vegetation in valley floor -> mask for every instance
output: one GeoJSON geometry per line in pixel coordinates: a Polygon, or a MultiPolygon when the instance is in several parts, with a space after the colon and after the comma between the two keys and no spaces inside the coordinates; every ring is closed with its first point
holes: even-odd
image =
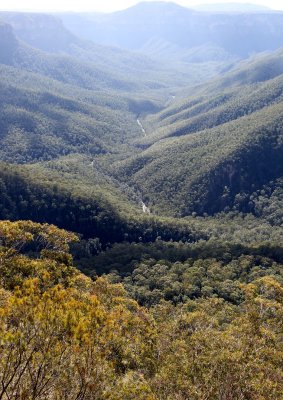
{"type": "Polygon", "coordinates": [[[0,13],[0,112],[0,400],[62,400],[277,400],[283,398],[282,337],[283,305],[283,109],[283,49],[275,50],[283,40],[282,14],[202,14],[168,3],[146,3],[114,15],[102,16],[62,15],[58,17],[24,13],[0,13]],[[86,41],[95,32],[97,40],[110,22],[112,28],[106,41],[116,40],[124,49],[86,41]],[[78,21],[84,20],[83,39],[75,36],[78,21]],[[203,29],[201,40],[192,34],[196,26],[203,29]],[[127,34],[129,19],[138,36],[127,34]],[[249,32],[251,40],[243,43],[241,32],[249,32]],[[160,17],[160,24],[153,23],[155,15],[160,17]]]}

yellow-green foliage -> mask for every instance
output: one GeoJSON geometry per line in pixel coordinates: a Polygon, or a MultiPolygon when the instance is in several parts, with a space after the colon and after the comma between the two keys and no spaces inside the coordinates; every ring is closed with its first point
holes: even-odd
{"type": "MultiPolygon", "coordinates": [[[[153,369],[156,336],[155,327],[148,313],[134,301],[126,297],[124,289],[120,286],[110,286],[102,279],[94,283],[69,266],[62,257],[69,241],[74,240],[75,236],[52,226],[36,224],[31,222],[19,222],[13,223],[6,221],[0,223],[0,235],[2,243],[0,266],[4,283],[0,293],[0,329],[1,333],[0,362],[0,399],[92,399],[125,398],[118,392],[124,390],[126,379],[132,380],[131,371],[140,371],[139,382],[142,399],[146,399],[141,392],[150,393],[148,385],[144,382],[143,374],[150,374],[153,369]],[[45,244],[39,259],[31,259],[18,253],[16,249],[35,239],[45,244]],[[12,275],[17,275],[17,287],[12,275]],[[58,254],[58,259],[54,258],[54,253],[58,254]],[[13,286],[13,291],[6,290],[13,286]]],[[[129,396],[137,390],[134,384],[132,389],[125,388],[129,396]]]]}
{"type": "Polygon", "coordinates": [[[252,283],[241,285],[244,296],[242,303],[237,306],[216,298],[188,301],[185,305],[175,306],[163,301],[150,310],[145,309],[129,298],[121,285],[113,285],[101,278],[93,282],[73,268],[68,253],[68,243],[76,239],[75,235],[46,224],[42,225],[27,221],[11,222],[3,220],[0,224],[1,253],[0,262],[1,279],[0,298],[0,399],[30,399],[161,400],[247,399],[260,400],[277,400],[283,397],[282,354],[283,287],[272,277],[260,278],[252,283]]]}
{"type": "Polygon", "coordinates": [[[283,351],[282,335],[283,289],[273,278],[265,277],[245,287],[246,298],[241,307],[232,306],[219,299],[212,299],[193,302],[189,305],[179,309],[178,313],[167,306],[158,306],[156,311],[158,316],[161,320],[158,325],[158,341],[159,354],[162,354],[159,373],[153,379],[156,391],[161,399],[217,399],[226,400],[255,399],[276,400],[282,398],[283,392],[282,349],[283,351]]]}

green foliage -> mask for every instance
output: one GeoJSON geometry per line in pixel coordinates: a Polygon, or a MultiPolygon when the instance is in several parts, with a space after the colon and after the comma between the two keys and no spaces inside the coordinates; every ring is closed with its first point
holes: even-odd
{"type": "MultiPolygon", "coordinates": [[[[1,337],[0,362],[1,398],[6,399],[14,395],[18,398],[34,398],[43,399],[50,396],[55,399],[70,398],[95,399],[102,398],[107,399],[114,390],[123,398],[121,391],[127,390],[129,396],[137,390],[123,387],[123,379],[135,372],[143,369],[150,373],[153,363],[156,333],[150,316],[133,301],[127,298],[122,287],[108,285],[103,279],[93,283],[73,268],[54,258],[54,253],[60,261],[62,253],[67,251],[67,243],[75,239],[75,236],[52,226],[21,221],[17,222],[1,221],[0,226],[1,249],[0,266],[1,285],[0,294],[0,329],[1,337]],[[34,241],[43,248],[38,258],[20,255],[15,249],[34,241]]],[[[148,385],[140,377],[142,391],[149,392],[148,385]]]]}
{"type": "Polygon", "coordinates": [[[45,222],[54,223],[63,228],[83,234],[87,238],[97,237],[104,245],[125,240],[150,242],[160,238],[164,240],[174,240],[193,241],[204,236],[199,229],[195,230],[186,222],[148,216],[144,216],[141,210],[137,211],[133,203],[128,201],[127,197],[113,181],[108,182],[103,175],[96,175],[94,169],[89,167],[89,159],[78,158],[76,163],[72,158],[62,163],[51,163],[43,169],[40,165],[18,167],[2,164],[0,175],[1,194],[0,199],[0,218],[17,220],[22,218],[29,219],[39,222],[45,222]],[[78,171],[78,162],[81,166],[78,171]],[[60,181],[60,186],[55,183],[60,181]]]}
{"type": "MultiPolygon", "coordinates": [[[[230,296],[226,302],[221,295],[217,298],[208,296],[208,288],[202,288],[201,298],[189,300],[184,304],[175,306],[168,302],[160,301],[148,311],[129,298],[121,285],[113,285],[100,278],[94,282],[60,260],[62,252],[68,256],[68,243],[76,237],[53,226],[24,221],[13,222],[1,221],[0,226],[1,251],[0,264],[0,332],[1,336],[0,363],[1,397],[6,400],[11,397],[43,400],[47,398],[60,399],[104,400],[109,399],[161,400],[176,399],[185,400],[189,397],[196,400],[222,398],[232,398],[238,400],[244,398],[277,400],[282,395],[282,341],[283,289],[280,283],[282,270],[273,264],[269,272],[274,272],[277,267],[279,280],[271,276],[262,276],[256,262],[265,263],[268,270],[271,265],[264,258],[242,257],[237,261],[224,266],[213,260],[200,260],[188,263],[167,264],[168,279],[178,276],[189,285],[197,287],[204,270],[208,281],[230,296]],[[31,258],[26,254],[20,254],[24,247],[32,244],[38,247],[38,253],[31,258]],[[228,281],[233,275],[239,278],[232,292],[228,281]],[[23,261],[31,267],[23,273],[23,261]],[[221,288],[221,281],[224,276],[226,285],[221,288]],[[56,260],[50,256],[50,251],[57,255],[56,260]]],[[[152,265],[152,285],[158,277],[161,286],[167,277],[158,275],[163,265],[152,265]]],[[[143,265],[138,273],[145,272],[143,265]]],[[[173,290],[169,283],[168,290],[173,290]]]]}
{"type": "Polygon", "coordinates": [[[127,180],[131,177],[131,182],[138,186],[154,212],[178,215],[186,215],[192,213],[212,213],[233,210],[256,213],[257,216],[263,216],[273,223],[280,225],[274,218],[275,214],[280,216],[280,203],[276,202],[264,212],[262,207],[255,209],[253,198],[259,194],[252,195],[256,187],[257,193],[275,190],[280,187],[282,148],[281,127],[282,123],[281,108],[281,99],[277,105],[236,120],[232,123],[224,124],[219,127],[179,139],[157,143],[139,155],[119,165],[120,170],[127,180]],[[268,212],[272,213],[274,217],[268,218],[268,212]]]}
{"type": "Polygon", "coordinates": [[[221,298],[234,304],[240,304],[243,298],[242,283],[248,283],[261,277],[270,275],[275,276],[283,284],[282,264],[279,264],[270,259],[258,256],[242,255],[238,258],[233,257],[230,262],[218,261],[215,259],[189,259],[182,263],[178,262],[172,263],[160,260],[158,262],[151,260],[136,265],[131,275],[124,275],[123,279],[117,279],[117,275],[113,272],[107,277],[115,282],[122,282],[131,295],[140,303],[148,306],[159,303],[162,300],[170,301],[174,304],[181,303],[186,303],[190,299],[195,299],[200,297],[207,298],[221,298]]]}
{"type": "Polygon", "coordinates": [[[115,109],[114,103],[111,107],[101,104],[91,104],[59,95],[51,91],[43,91],[36,89],[36,85],[27,89],[18,88],[17,84],[11,84],[1,83],[0,107],[2,115],[0,127],[2,147],[0,154],[1,159],[13,163],[22,163],[49,160],[72,153],[80,153],[87,154],[91,157],[108,152],[112,152],[113,147],[123,145],[126,138],[130,140],[138,131],[136,122],[132,115],[126,110],[126,105],[120,104],[121,110],[115,109]],[[125,135],[130,125],[132,131],[125,135]]]}
{"type": "Polygon", "coordinates": [[[194,244],[157,241],[149,244],[118,244],[96,256],[79,260],[77,264],[87,273],[94,277],[103,274],[113,283],[123,283],[130,294],[143,305],[151,306],[158,303],[162,300],[170,301],[174,304],[187,302],[191,299],[204,298],[221,298],[234,304],[239,304],[243,299],[242,284],[251,282],[265,276],[272,276],[282,283],[283,277],[282,273],[283,257],[282,242],[255,244],[251,245],[227,242],[220,239],[211,239],[207,241],[200,241],[194,244]]]}
{"type": "MultiPolygon", "coordinates": [[[[276,400],[283,396],[282,355],[283,285],[282,200],[282,120],[282,52],[252,58],[239,64],[223,77],[204,85],[179,92],[186,100],[175,102],[176,89],[214,74],[220,65],[219,59],[231,59],[219,43],[185,52],[182,56],[203,59],[203,51],[213,52],[206,57],[218,60],[201,66],[163,65],[136,54],[95,45],[74,37],[56,18],[30,14],[20,15],[7,13],[6,17],[16,30],[17,37],[8,25],[0,23],[1,120],[0,125],[0,219],[0,399],[43,400],[204,400],[227,399],[276,400]],[[93,281],[73,267],[73,255],[79,269],[90,275],[93,281]],[[144,204],[149,207],[151,213],[143,213],[144,204]],[[81,240],[75,235],[60,228],[80,234],[81,240]],[[24,44],[18,37],[35,47],[24,44]]],[[[180,53],[171,43],[157,39],[146,45],[159,53],[168,49],[180,53]]],[[[169,4],[170,10],[181,11],[178,7],[169,4]]]]}
{"type": "Polygon", "coordinates": [[[282,369],[280,365],[280,357],[282,349],[282,343],[278,329],[282,322],[278,322],[282,314],[282,286],[272,278],[267,277],[245,286],[245,297],[241,307],[232,306],[219,299],[214,299],[195,301],[177,309],[163,304],[156,307],[155,314],[159,322],[159,351],[161,355],[159,373],[153,380],[156,394],[163,399],[200,399],[231,398],[235,399],[248,398],[276,399],[282,397],[282,369]]]}
{"type": "MultiPolygon", "coordinates": [[[[205,86],[205,92],[202,87],[198,88],[197,93],[187,99],[172,105],[159,113],[148,117],[146,123],[153,131],[148,137],[143,139],[143,143],[151,144],[161,139],[169,137],[181,136],[211,128],[253,113],[270,105],[282,102],[283,81],[282,74],[273,79],[266,79],[261,83],[257,83],[250,85],[236,85],[232,78],[233,74],[229,73],[228,76],[232,75],[231,82],[227,89],[218,88],[213,82],[205,86]]],[[[220,80],[216,80],[216,84],[222,85],[226,78],[220,80]]],[[[283,63],[282,56],[278,59],[283,63]]]]}

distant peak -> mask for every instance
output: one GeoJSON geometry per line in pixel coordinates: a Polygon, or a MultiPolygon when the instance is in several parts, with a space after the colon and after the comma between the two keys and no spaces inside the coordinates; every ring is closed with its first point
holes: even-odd
{"type": "Polygon", "coordinates": [[[189,10],[189,8],[184,7],[173,2],[161,1],[142,1],[133,6],[128,8],[127,10],[140,10],[144,11],[151,10],[185,10],[183,9],[189,10]]]}

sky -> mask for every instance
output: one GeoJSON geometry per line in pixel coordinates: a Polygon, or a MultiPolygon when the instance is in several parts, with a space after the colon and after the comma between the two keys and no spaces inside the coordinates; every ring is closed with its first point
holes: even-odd
{"type": "MultiPolygon", "coordinates": [[[[0,10],[15,10],[48,11],[91,11],[108,12],[125,9],[140,2],[139,0],[71,0],[0,0],[0,10]]],[[[233,2],[234,3],[253,3],[267,6],[276,10],[283,10],[283,0],[233,0],[229,1],[221,0],[170,0],[188,8],[198,4],[225,3],[233,2]]],[[[153,1],[151,0],[142,0],[145,1],[153,1]]]]}

